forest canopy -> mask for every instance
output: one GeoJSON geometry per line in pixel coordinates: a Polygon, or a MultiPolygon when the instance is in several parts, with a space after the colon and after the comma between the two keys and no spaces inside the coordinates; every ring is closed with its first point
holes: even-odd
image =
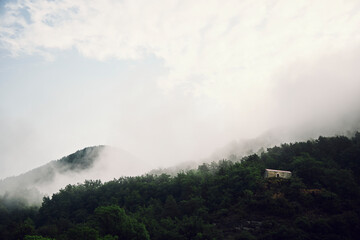
{"type": "Polygon", "coordinates": [[[360,134],[356,133],[352,138],[342,136],[330,137],[320,137],[316,140],[286,144],[271,148],[259,155],[254,154],[235,161],[225,160],[202,164],[195,170],[184,171],[172,176],[166,174],[131,177],[123,177],[103,183],[98,180],[88,180],[81,184],[67,186],[50,197],[44,197],[41,207],[28,207],[13,203],[10,208],[5,198],[0,199],[0,239],[140,239],[286,239],[356,239],[360,230],[360,134]],[[293,176],[289,179],[273,178],[264,178],[264,172],[267,168],[291,171],[293,176]]]}

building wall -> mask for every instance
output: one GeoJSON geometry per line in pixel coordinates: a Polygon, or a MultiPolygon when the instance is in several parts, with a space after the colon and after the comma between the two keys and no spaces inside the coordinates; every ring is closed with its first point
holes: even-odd
{"type": "Polygon", "coordinates": [[[267,171],[266,169],[265,176],[267,178],[276,177],[285,178],[289,178],[291,177],[291,173],[287,172],[277,171],[267,171]]]}

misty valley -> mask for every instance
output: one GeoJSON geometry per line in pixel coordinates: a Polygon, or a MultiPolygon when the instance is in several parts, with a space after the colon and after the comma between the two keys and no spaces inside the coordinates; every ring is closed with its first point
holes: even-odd
{"type": "Polygon", "coordinates": [[[17,239],[34,240],[57,239],[61,240],[80,239],[108,240],[121,239],[252,239],[357,239],[360,232],[360,132],[351,136],[319,137],[318,139],[279,145],[260,152],[243,157],[234,157],[200,164],[196,168],[169,173],[165,169],[152,171],[144,175],[125,176],[102,182],[89,170],[100,167],[97,156],[108,147],[102,146],[86,148],[68,156],[18,176],[0,180],[0,239],[17,239]],[[81,183],[67,185],[59,190],[50,187],[58,177],[80,175],[85,172],[89,178],[81,183]],[[50,190],[54,193],[45,195],[41,190],[50,190]],[[278,169],[286,171],[270,170],[265,169],[278,169]],[[288,174],[283,178],[279,174],[288,174]]]}

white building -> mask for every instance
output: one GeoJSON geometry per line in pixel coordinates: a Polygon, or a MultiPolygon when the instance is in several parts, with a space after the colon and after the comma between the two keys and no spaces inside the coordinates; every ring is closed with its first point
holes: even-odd
{"type": "Polygon", "coordinates": [[[272,169],[266,169],[265,172],[264,177],[267,178],[275,177],[278,178],[285,178],[287,179],[291,177],[291,172],[289,171],[278,170],[272,169]]]}

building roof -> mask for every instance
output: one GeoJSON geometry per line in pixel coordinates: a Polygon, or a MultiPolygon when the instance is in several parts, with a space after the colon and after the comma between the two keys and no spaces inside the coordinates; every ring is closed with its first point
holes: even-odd
{"type": "Polygon", "coordinates": [[[274,172],[278,172],[291,173],[291,171],[278,170],[272,169],[266,169],[266,171],[274,172]]]}

